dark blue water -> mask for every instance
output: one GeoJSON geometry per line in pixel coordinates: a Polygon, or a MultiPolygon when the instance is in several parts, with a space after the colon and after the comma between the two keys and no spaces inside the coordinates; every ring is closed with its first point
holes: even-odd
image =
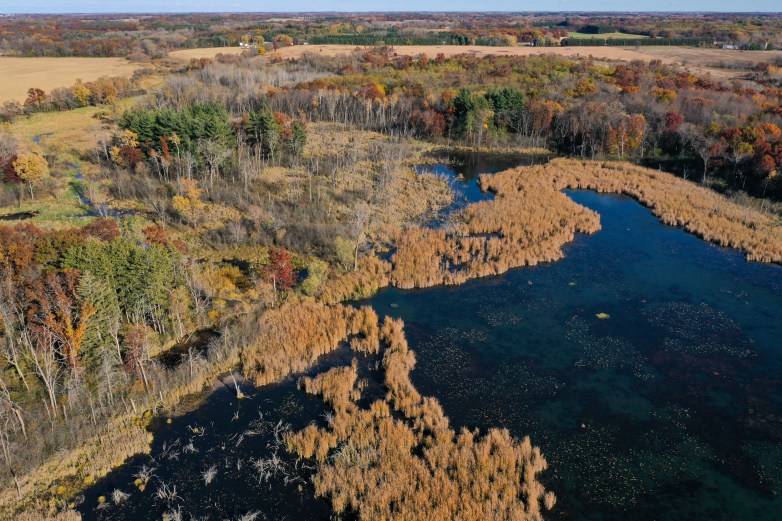
{"type": "MultiPolygon", "coordinates": [[[[560,262],[510,271],[502,276],[472,281],[460,286],[408,291],[386,289],[369,301],[381,315],[401,317],[419,362],[411,377],[422,394],[438,397],[454,426],[507,427],[516,436],[529,435],[543,450],[550,464],[542,479],[558,496],[558,504],[548,518],[590,520],[781,519],[782,500],[782,268],[746,262],[740,254],[707,244],[680,230],[663,225],[639,204],[625,197],[576,191],[569,196],[601,214],[603,229],[593,236],[577,236],[560,262]]],[[[267,457],[275,450],[269,424],[282,420],[299,429],[310,421],[322,421],[323,403],[297,390],[291,381],[255,390],[251,398],[238,403],[227,390],[215,393],[196,411],[162,426],[150,456],[139,456],[87,491],[82,509],[88,519],[156,519],[175,506],[190,515],[223,519],[258,510],[268,519],[329,519],[327,502],[313,499],[308,469],[287,470],[297,480],[287,484],[279,475],[259,484],[249,461],[267,457]],[[194,424],[209,425],[208,436],[194,438],[198,453],[168,458],[164,444],[189,442],[194,424]],[[94,511],[98,496],[119,487],[134,494],[121,505],[94,511]],[[145,493],[132,490],[133,475],[141,465],[154,465],[156,476],[145,493]],[[153,494],[160,481],[177,485],[181,497],[170,505],[153,494]],[[215,463],[221,469],[213,483],[205,486],[199,472],[215,463]],[[236,437],[247,430],[262,430],[235,447],[236,437]],[[258,427],[258,413],[263,413],[267,428],[258,427]]],[[[352,354],[340,352],[325,359],[323,365],[348,364],[352,354]]],[[[459,166],[442,173],[456,175],[459,166]]]]}
{"type": "Polygon", "coordinates": [[[454,425],[485,428],[502,426],[542,447],[551,467],[543,479],[560,497],[553,519],[781,519],[782,499],[782,268],[745,262],[740,254],[708,245],[680,230],[662,225],[642,206],[626,197],[579,192],[569,194],[574,200],[600,213],[604,230],[592,236],[580,236],[566,250],[565,260],[456,286],[414,291],[385,290],[370,301],[379,314],[404,318],[408,338],[420,361],[411,377],[421,393],[438,397],[454,425]]]}

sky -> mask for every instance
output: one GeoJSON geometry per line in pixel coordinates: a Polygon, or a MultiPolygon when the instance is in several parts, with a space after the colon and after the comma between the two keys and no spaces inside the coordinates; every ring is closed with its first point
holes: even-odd
{"type": "Polygon", "coordinates": [[[115,12],[283,12],[339,11],[348,12],[377,11],[537,11],[544,7],[546,11],[697,11],[723,12],[750,11],[757,12],[782,12],[782,0],[754,0],[747,2],[732,0],[649,0],[642,2],[635,0],[548,0],[544,2],[523,2],[511,0],[448,0],[396,0],[373,2],[365,0],[287,0],[283,2],[263,2],[256,0],[90,0],[38,0],[32,3],[20,0],[0,0],[0,13],[92,13],[115,12]]]}

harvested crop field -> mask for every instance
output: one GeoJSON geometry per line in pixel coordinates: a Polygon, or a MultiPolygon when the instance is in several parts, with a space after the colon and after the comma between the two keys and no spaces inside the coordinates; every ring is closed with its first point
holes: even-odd
{"type": "Polygon", "coordinates": [[[677,63],[685,66],[694,72],[707,72],[718,79],[726,79],[736,77],[757,64],[763,62],[770,63],[776,60],[782,60],[782,51],[750,51],[719,49],[705,49],[690,47],[680,47],[676,46],[670,47],[661,46],[657,47],[649,47],[639,46],[638,53],[646,55],[648,60],[656,58],[668,63],[677,63]]]}
{"type": "Polygon", "coordinates": [[[168,55],[171,58],[187,61],[191,59],[208,58],[213,58],[219,54],[233,54],[237,55],[242,53],[245,49],[241,47],[214,47],[210,48],[200,48],[186,49],[169,52],[168,55]]]}
{"type": "MultiPolygon", "coordinates": [[[[586,46],[574,48],[566,47],[534,47],[522,46],[510,47],[469,45],[465,46],[447,45],[436,45],[426,46],[413,45],[395,47],[395,52],[400,55],[415,55],[426,54],[433,57],[441,53],[448,57],[463,54],[474,55],[479,57],[491,55],[502,56],[523,56],[543,54],[555,54],[569,56],[587,56],[592,55],[596,57],[621,60],[643,59],[648,61],[649,57],[628,48],[596,46],[586,46]]],[[[285,57],[294,57],[299,56],[305,52],[313,52],[331,56],[352,52],[358,46],[348,45],[309,45],[307,46],[296,46],[279,49],[274,55],[285,57]]]]}
{"type": "Polygon", "coordinates": [[[0,57],[0,102],[11,101],[23,101],[27,94],[28,89],[32,87],[43,89],[47,93],[55,88],[72,86],[78,78],[84,81],[91,81],[103,76],[119,76],[132,74],[140,65],[130,62],[123,58],[77,58],[73,57],[59,58],[32,58],[0,57]]]}

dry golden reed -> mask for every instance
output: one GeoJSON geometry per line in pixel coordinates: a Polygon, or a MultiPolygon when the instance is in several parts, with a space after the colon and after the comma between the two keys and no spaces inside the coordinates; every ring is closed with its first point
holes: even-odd
{"type": "Polygon", "coordinates": [[[27,512],[20,514],[14,518],[17,521],[80,521],[82,518],[78,512],[71,510],[67,510],[53,514],[49,514],[37,512],[27,512]]]}
{"type": "MultiPolygon", "coordinates": [[[[732,202],[711,190],[667,173],[622,162],[603,162],[566,159],[556,159],[547,164],[517,169],[522,177],[541,176],[550,180],[553,189],[587,189],[603,192],[623,193],[634,198],[647,207],[664,223],[682,227],[689,232],[707,241],[744,252],[748,260],[771,263],[782,263],[782,225],[770,215],[732,202]]],[[[489,189],[494,186],[489,179],[489,189]]]]}
{"type": "Polygon", "coordinates": [[[377,322],[377,316],[370,307],[356,308],[340,305],[331,306],[306,300],[298,303],[290,303],[268,311],[259,318],[258,335],[254,342],[242,352],[241,359],[245,374],[259,385],[275,382],[291,374],[304,371],[314,364],[318,357],[336,349],[343,343],[350,341],[354,349],[365,352],[376,352],[379,347],[376,327],[373,335],[372,328],[362,327],[368,323],[377,322]]]}
{"type": "Polygon", "coordinates": [[[386,318],[380,333],[380,339],[386,347],[383,358],[387,396],[362,410],[356,403],[359,394],[356,366],[334,368],[314,378],[302,379],[301,386],[308,392],[321,395],[335,409],[327,428],[320,429],[312,425],[286,438],[288,448],[302,457],[315,458],[318,462],[318,470],[314,478],[316,494],[330,498],[335,513],[354,512],[362,519],[493,520],[513,520],[522,521],[542,519],[541,508],[553,508],[556,498],[537,481],[538,474],[546,468],[546,462],[538,448],[532,446],[528,437],[518,441],[505,430],[491,429],[484,437],[463,428],[458,434],[452,429],[436,399],[420,396],[408,377],[416,360],[405,339],[402,322],[386,318]],[[392,416],[392,406],[401,416],[392,416]]]}
{"type": "Polygon", "coordinates": [[[482,187],[495,193],[494,200],[472,204],[459,213],[453,226],[448,229],[427,229],[413,228],[406,230],[397,237],[397,251],[392,260],[391,283],[401,288],[424,287],[442,284],[458,284],[472,278],[501,274],[512,268],[561,259],[562,246],[573,240],[575,233],[592,233],[600,229],[599,215],[577,204],[565,195],[553,189],[550,182],[539,176],[529,176],[517,168],[481,178],[482,187]]]}
{"type": "Polygon", "coordinates": [[[358,270],[348,272],[338,277],[330,279],[323,284],[319,301],[330,304],[370,297],[383,287],[389,284],[390,263],[373,256],[363,258],[358,270]]]}

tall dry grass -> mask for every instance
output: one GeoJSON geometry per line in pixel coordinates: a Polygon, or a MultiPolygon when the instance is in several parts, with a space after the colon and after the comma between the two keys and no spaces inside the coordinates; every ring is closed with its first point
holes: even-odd
{"type": "Polygon", "coordinates": [[[435,230],[415,228],[407,229],[397,237],[397,251],[392,260],[391,283],[401,288],[424,287],[441,284],[458,284],[472,278],[501,274],[512,268],[561,259],[563,245],[573,240],[575,232],[592,233],[600,229],[599,218],[597,214],[577,204],[566,196],[553,189],[550,182],[539,176],[528,176],[521,168],[481,177],[482,188],[496,193],[495,199],[472,204],[460,212],[452,228],[435,230]]]}
{"type": "Polygon", "coordinates": [[[49,514],[38,512],[26,512],[14,518],[17,521],[80,521],[82,518],[78,512],[71,510],[67,510],[54,514],[49,514]]]}
{"type": "Polygon", "coordinates": [[[363,410],[355,403],[360,394],[356,385],[357,375],[356,366],[334,368],[312,379],[302,380],[302,387],[308,392],[321,395],[335,410],[328,427],[320,429],[312,425],[286,438],[288,448],[302,457],[315,457],[319,468],[314,478],[316,494],[330,498],[335,513],[355,512],[362,519],[493,520],[542,520],[542,509],[554,507],[555,497],[537,481],[538,474],[546,468],[546,462],[538,448],[532,446],[529,439],[517,440],[506,430],[492,429],[485,435],[463,429],[457,434],[450,426],[436,398],[421,397],[410,381],[409,374],[415,364],[415,358],[405,339],[402,322],[387,318],[380,330],[380,339],[386,347],[383,358],[387,396],[363,410]],[[392,408],[402,414],[401,418],[392,415],[392,408]]]}
{"type": "Polygon", "coordinates": [[[241,359],[245,374],[259,385],[275,382],[293,373],[304,371],[314,364],[318,357],[336,349],[344,342],[350,341],[354,349],[365,352],[376,352],[379,347],[377,331],[364,325],[378,320],[375,313],[369,306],[359,309],[341,305],[330,306],[309,300],[297,303],[290,303],[266,312],[259,318],[256,339],[242,351],[241,359]]]}
{"type": "Polygon", "coordinates": [[[349,272],[337,277],[330,279],[324,283],[321,289],[320,301],[329,304],[334,304],[350,300],[355,300],[372,296],[380,289],[388,285],[391,265],[387,262],[373,256],[362,259],[358,270],[349,272]]]}

